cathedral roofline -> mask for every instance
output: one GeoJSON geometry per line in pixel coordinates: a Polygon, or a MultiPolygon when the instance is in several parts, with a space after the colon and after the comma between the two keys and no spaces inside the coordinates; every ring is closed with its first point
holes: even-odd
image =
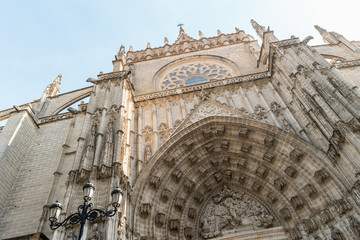
{"type": "MultiPolygon", "coordinates": [[[[165,57],[170,56],[203,50],[225,46],[230,45],[242,43],[247,43],[251,42],[256,41],[252,36],[237,28],[235,33],[227,34],[223,34],[218,29],[218,36],[206,38],[199,31],[200,39],[195,39],[186,34],[183,28],[181,26],[178,38],[172,45],[168,44],[167,38],[165,38],[165,45],[161,47],[153,48],[148,44],[148,46],[145,50],[133,51],[131,46],[129,50],[126,54],[125,60],[126,64],[165,57]]],[[[118,56],[114,62],[122,60],[118,56]]]]}

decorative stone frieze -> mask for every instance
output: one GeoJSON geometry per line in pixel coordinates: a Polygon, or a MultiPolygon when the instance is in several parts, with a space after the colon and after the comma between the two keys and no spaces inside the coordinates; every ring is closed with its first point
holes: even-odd
{"type": "Polygon", "coordinates": [[[201,215],[200,221],[201,225],[200,232],[201,237],[205,239],[213,238],[219,236],[224,228],[228,226],[234,229],[241,226],[244,221],[252,224],[258,228],[268,228],[272,226],[274,222],[274,218],[265,207],[253,199],[244,194],[235,191],[225,186],[218,194],[217,194],[212,197],[210,202],[205,207],[201,215]],[[227,221],[223,221],[223,219],[227,219],[227,221]]]}

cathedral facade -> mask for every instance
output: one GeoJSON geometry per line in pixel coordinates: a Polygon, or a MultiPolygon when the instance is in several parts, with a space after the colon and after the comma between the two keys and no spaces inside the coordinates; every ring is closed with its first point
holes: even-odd
{"type": "Polygon", "coordinates": [[[96,187],[91,200],[95,207],[106,212],[111,204],[110,192],[117,186],[123,191],[122,200],[114,216],[86,220],[82,239],[158,240],[192,239],[196,240],[213,239],[291,239],[360,239],[360,41],[350,41],[340,34],[315,26],[326,44],[310,46],[311,36],[301,40],[295,37],[280,41],[272,31],[252,20],[251,23],[262,42],[236,28],[234,33],[224,34],[218,30],[218,36],[206,37],[200,32],[198,40],[190,36],[181,27],[176,41],[170,44],[166,38],[163,46],[139,51],[120,49],[113,62],[113,72],[100,74],[95,78],[88,79],[92,86],[60,94],[61,74],[48,86],[39,100],[0,111],[0,120],[8,119],[4,127],[0,127],[0,239],[34,240],[43,239],[79,239],[79,223],[50,230],[51,204],[58,200],[62,205],[62,211],[58,218],[59,222],[74,213],[83,202],[83,185],[90,182],[96,187]]]}

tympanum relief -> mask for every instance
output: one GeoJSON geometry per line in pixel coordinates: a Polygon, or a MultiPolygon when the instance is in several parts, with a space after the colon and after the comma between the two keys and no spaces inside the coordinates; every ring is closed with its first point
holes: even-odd
{"type": "Polygon", "coordinates": [[[222,190],[216,195],[212,197],[203,210],[200,219],[200,236],[204,239],[210,239],[229,232],[240,231],[245,228],[254,230],[272,227],[275,223],[274,217],[269,212],[263,205],[242,193],[237,192],[224,185],[222,190]]]}

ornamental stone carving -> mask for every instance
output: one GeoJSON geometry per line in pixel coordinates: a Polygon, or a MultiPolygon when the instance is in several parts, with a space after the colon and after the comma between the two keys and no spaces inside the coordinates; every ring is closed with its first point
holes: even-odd
{"type": "Polygon", "coordinates": [[[224,188],[210,200],[204,209],[200,219],[200,234],[202,238],[207,239],[213,238],[229,231],[234,231],[241,226],[248,225],[253,225],[255,228],[260,229],[271,227],[274,223],[274,218],[264,206],[244,194],[236,192],[224,185],[224,188]]]}
{"type": "Polygon", "coordinates": [[[349,223],[351,228],[353,232],[359,240],[360,238],[360,223],[355,217],[351,216],[349,218],[349,223]]]}
{"type": "Polygon", "coordinates": [[[348,200],[344,198],[340,199],[339,199],[335,201],[336,211],[337,209],[338,214],[344,214],[352,209],[352,207],[348,200]]]}
{"type": "Polygon", "coordinates": [[[285,173],[290,177],[292,177],[292,178],[296,176],[297,171],[294,167],[290,166],[285,169],[285,173]]]}
{"type": "Polygon", "coordinates": [[[298,149],[294,148],[296,149],[293,149],[290,153],[290,159],[296,162],[297,162],[302,158],[304,154],[298,149]]]}
{"type": "Polygon", "coordinates": [[[274,154],[271,152],[266,152],[263,156],[263,160],[264,160],[270,163],[273,163],[275,155],[274,157],[274,154]]]}
{"type": "Polygon", "coordinates": [[[306,219],[303,221],[304,227],[304,228],[307,234],[310,234],[314,232],[318,229],[318,226],[314,219],[306,219]]]}
{"type": "Polygon", "coordinates": [[[319,182],[323,182],[322,183],[326,181],[330,176],[328,172],[324,169],[319,169],[321,170],[316,171],[314,175],[315,179],[319,182]]]}
{"type": "Polygon", "coordinates": [[[165,223],[165,214],[163,213],[157,213],[155,217],[155,224],[160,227],[164,225],[165,223]]]}
{"type": "Polygon", "coordinates": [[[326,224],[332,221],[334,218],[330,211],[327,209],[323,209],[325,210],[321,211],[319,216],[320,216],[321,221],[325,224],[326,224]]]}
{"type": "Polygon", "coordinates": [[[172,219],[170,220],[169,221],[169,227],[170,231],[177,232],[179,231],[180,227],[180,221],[177,219],[172,219]]]}
{"type": "Polygon", "coordinates": [[[246,143],[244,143],[243,145],[242,143],[241,150],[242,152],[246,153],[250,153],[250,152],[252,148],[252,146],[246,143]]]}
{"type": "Polygon", "coordinates": [[[245,138],[249,137],[248,136],[249,130],[250,132],[249,128],[244,127],[240,127],[242,128],[239,128],[239,136],[245,138]]]}
{"type": "Polygon", "coordinates": [[[269,135],[265,137],[264,142],[265,146],[268,147],[272,147],[275,141],[275,137],[271,135],[269,135]]]}
{"type": "Polygon", "coordinates": [[[192,219],[195,219],[196,215],[196,209],[192,208],[189,208],[188,213],[188,217],[192,219]]]}
{"type": "Polygon", "coordinates": [[[144,204],[141,204],[139,211],[140,211],[140,215],[144,217],[148,216],[150,214],[151,208],[151,204],[147,203],[142,203],[144,204]]]}
{"type": "Polygon", "coordinates": [[[167,201],[170,197],[171,195],[171,191],[167,189],[164,189],[161,194],[161,198],[163,201],[167,201]]]}
{"type": "Polygon", "coordinates": [[[331,232],[331,236],[332,240],[346,240],[343,234],[339,229],[335,227],[336,228],[332,228],[331,232]]]}

